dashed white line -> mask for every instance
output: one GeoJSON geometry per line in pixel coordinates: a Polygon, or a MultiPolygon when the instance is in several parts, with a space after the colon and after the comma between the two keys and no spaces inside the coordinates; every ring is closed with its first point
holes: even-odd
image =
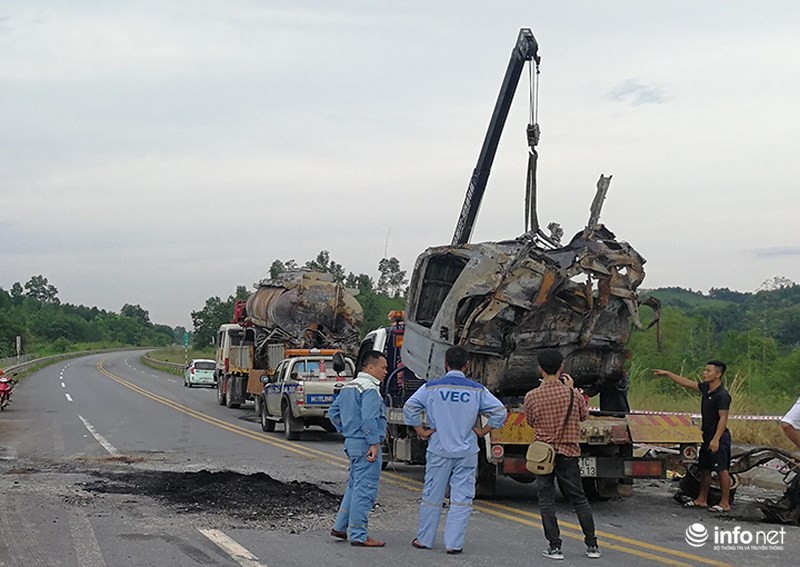
{"type": "Polygon", "coordinates": [[[245,548],[221,531],[212,529],[199,529],[199,531],[243,567],[267,567],[267,565],[259,562],[258,558],[245,548]]]}
{"type": "Polygon", "coordinates": [[[79,415],[79,418],[83,423],[89,432],[98,442],[104,448],[112,455],[120,455],[119,451],[106,439],[96,431],[96,430],[86,419],[79,415]]]}
{"type": "Polygon", "coordinates": [[[65,396],[68,402],[73,402],[73,400],[71,396],[67,393],[66,392],[65,396]]]}
{"type": "Polygon", "coordinates": [[[65,383],[61,382],[61,387],[64,388],[65,388],[65,383]]]}

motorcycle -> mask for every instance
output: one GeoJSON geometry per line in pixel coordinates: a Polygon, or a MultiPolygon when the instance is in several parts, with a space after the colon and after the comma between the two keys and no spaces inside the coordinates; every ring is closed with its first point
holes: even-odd
{"type": "Polygon", "coordinates": [[[0,411],[5,410],[10,402],[11,397],[11,393],[13,389],[14,383],[11,378],[4,375],[0,376],[0,411]]]}

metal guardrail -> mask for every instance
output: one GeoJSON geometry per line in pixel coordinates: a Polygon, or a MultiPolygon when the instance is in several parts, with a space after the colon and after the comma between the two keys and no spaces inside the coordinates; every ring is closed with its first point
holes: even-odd
{"type": "MultiPolygon", "coordinates": [[[[49,363],[83,356],[128,350],[142,350],[142,347],[133,347],[129,348],[105,349],[96,350],[71,352],[44,357],[36,358],[31,358],[24,362],[4,367],[0,366],[6,374],[14,375],[36,365],[49,363]]],[[[16,357],[13,357],[13,361],[16,362],[16,357]]],[[[34,355],[26,355],[30,357],[34,355]]],[[[20,359],[24,358],[21,355],[20,359]]]]}
{"type": "Polygon", "coordinates": [[[182,370],[186,368],[186,365],[182,363],[175,363],[166,361],[162,361],[157,359],[152,358],[145,354],[141,358],[150,363],[170,368],[178,369],[182,370]]]}
{"type": "Polygon", "coordinates": [[[15,356],[3,358],[0,358],[0,368],[4,369],[12,366],[22,364],[35,359],[39,355],[33,354],[27,354],[17,357],[15,356]]]}

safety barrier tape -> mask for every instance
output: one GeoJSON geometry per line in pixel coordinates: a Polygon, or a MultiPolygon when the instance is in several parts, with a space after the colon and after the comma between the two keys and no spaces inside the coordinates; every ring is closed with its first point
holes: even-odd
{"type": "MultiPolygon", "coordinates": [[[[686,412],[661,411],[643,410],[633,410],[629,412],[629,414],[638,415],[656,415],[679,416],[688,416],[695,419],[700,419],[702,414],[686,412]]],[[[729,420],[762,421],[779,421],[784,417],[779,415],[729,415],[729,420]]],[[[592,407],[590,411],[601,411],[600,408],[592,407]]]]}

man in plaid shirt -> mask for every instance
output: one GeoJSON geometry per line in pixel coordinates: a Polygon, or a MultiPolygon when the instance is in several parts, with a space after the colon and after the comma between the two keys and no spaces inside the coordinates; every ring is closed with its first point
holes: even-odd
{"type": "Polygon", "coordinates": [[[537,355],[542,379],[541,385],[526,394],[524,404],[527,422],[535,430],[536,440],[551,444],[557,450],[553,473],[539,476],[537,480],[539,504],[545,536],[549,543],[549,548],[543,551],[544,556],[553,559],[564,559],[555,507],[555,477],[558,477],[560,489],[569,500],[576,511],[584,536],[587,557],[600,558],[592,513],[583,489],[578,463],[581,452],[579,443],[580,423],[588,417],[588,405],[582,393],[575,389],[572,378],[566,374],[562,374],[563,357],[557,350],[544,350],[537,355]],[[569,411],[571,397],[573,406],[569,411]]]}

